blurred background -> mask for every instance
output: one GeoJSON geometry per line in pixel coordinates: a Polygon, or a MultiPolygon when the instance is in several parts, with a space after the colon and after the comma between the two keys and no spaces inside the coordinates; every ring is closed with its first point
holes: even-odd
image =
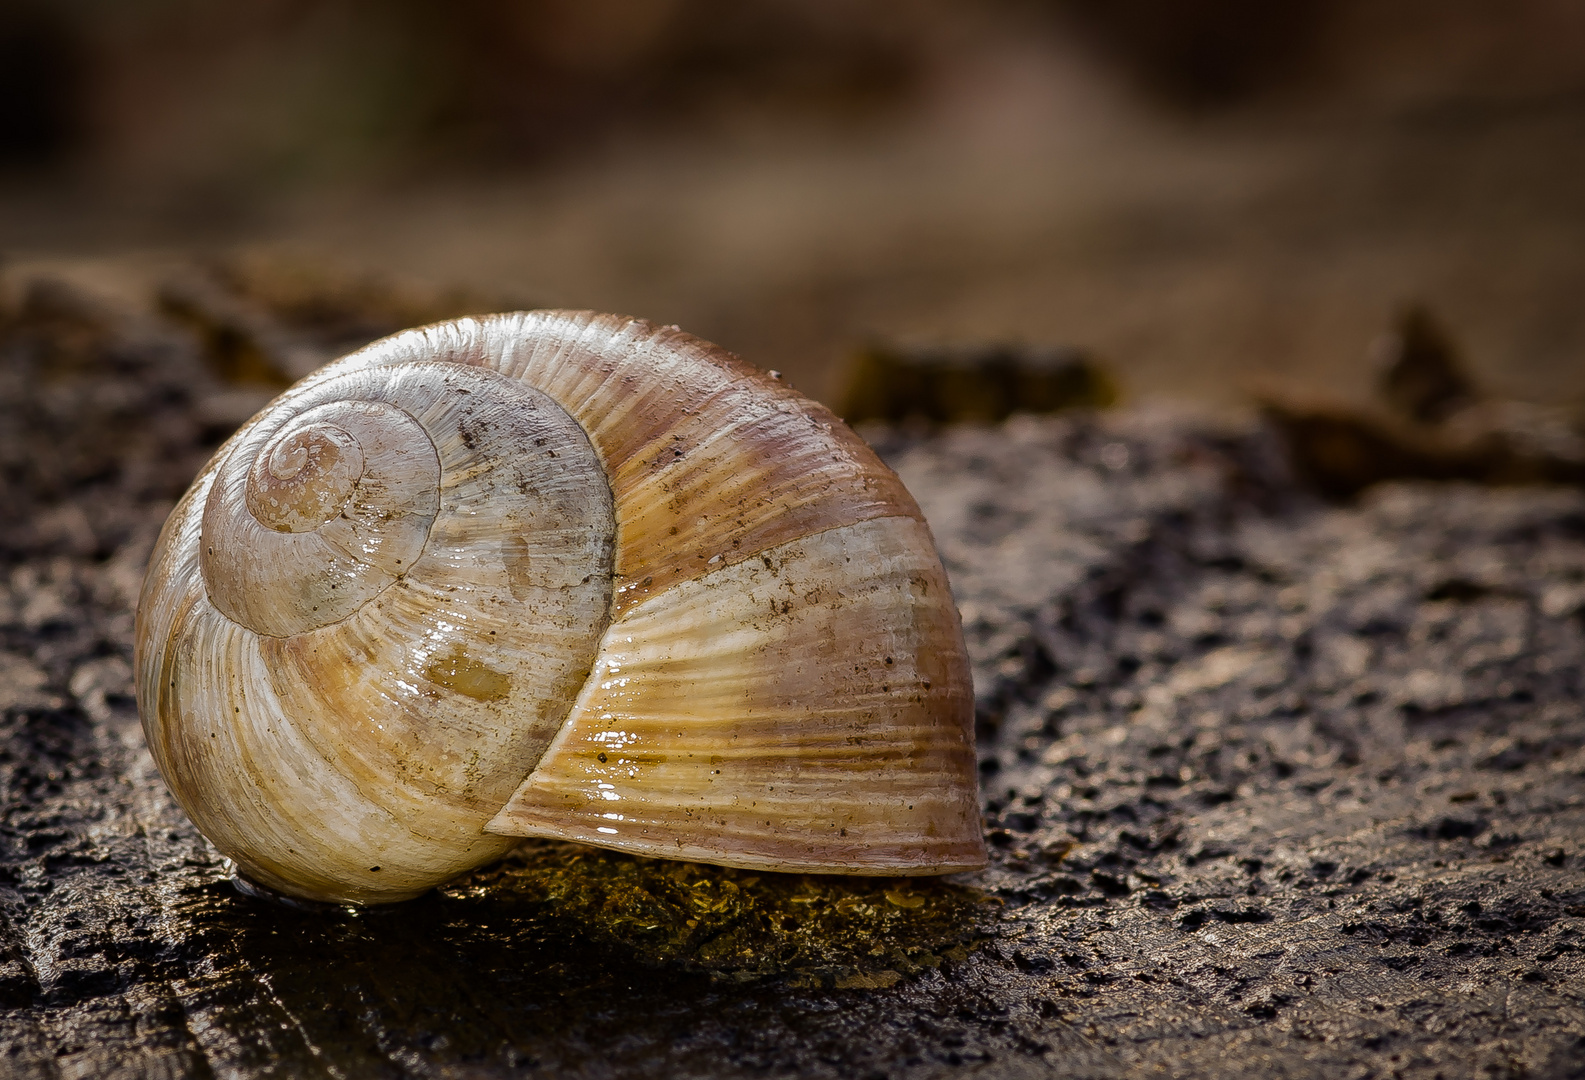
{"type": "Polygon", "coordinates": [[[127,291],[143,287],[183,258],[221,259],[266,276],[307,272],[445,290],[495,306],[588,306],[682,324],[829,400],[861,350],[991,343],[1076,349],[1101,361],[1130,400],[1190,399],[1221,406],[1251,402],[1273,384],[1340,401],[1371,394],[1384,336],[1418,310],[1484,387],[1508,398],[1581,405],[1585,392],[1585,4],[1569,0],[805,0],[113,0],[3,0],[0,4],[0,271],[15,277],[50,268],[127,291]]]}

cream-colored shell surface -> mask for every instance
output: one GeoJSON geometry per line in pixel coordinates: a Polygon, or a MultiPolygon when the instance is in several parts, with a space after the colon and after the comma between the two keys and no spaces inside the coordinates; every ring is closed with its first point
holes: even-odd
{"type": "Polygon", "coordinates": [[[967,661],[945,577],[915,502],[868,448],[826,410],[724,352],[676,329],[594,313],[530,312],[443,324],[394,336],[330,365],[288,391],[224,445],[172,515],[157,545],[138,612],[138,697],[151,752],[177,798],[207,837],[254,881],[291,895],[361,904],[402,899],[497,857],[524,836],[562,837],[645,854],[772,869],[883,874],[940,873],[982,866],[967,661]]]}

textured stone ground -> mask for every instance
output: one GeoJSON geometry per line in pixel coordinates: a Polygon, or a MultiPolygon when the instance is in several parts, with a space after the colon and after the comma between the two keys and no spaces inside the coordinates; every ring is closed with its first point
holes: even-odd
{"type": "Polygon", "coordinates": [[[169,800],[144,750],[130,693],[132,608],[144,558],[167,508],[215,443],[268,394],[221,382],[197,341],[169,324],[105,312],[70,292],[39,292],[0,327],[0,800],[0,1075],[21,1077],[990,1076],[1585,1077],[1585,497],[1573,490],[1384,484],[1342,509],[1295,492],[1268,437],[1179,415],[1126,412],[925,433],[867,431],[922,501],[947,560],[974,656],[990,870],[945,884],[787,878],[634,860],[550,844],[408,905],[359,913],[291,910],[235,891],[221,862],[169,800]]]}

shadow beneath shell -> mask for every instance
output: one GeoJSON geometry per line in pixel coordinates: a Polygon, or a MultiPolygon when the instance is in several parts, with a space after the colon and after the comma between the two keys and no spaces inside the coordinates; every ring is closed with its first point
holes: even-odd
{"type": "Polygon", "coordinates": [[[892,879],[765,873],[684,862],[645,859],[573,844],[542,843],[523,846],[508,859],[440,890],[441,897],[510,904],[560,924],[566,931],[650,967],[679,968],[734,982],[780,977],[799,985],[876,988],[965,957],[991,902],[976,891],[935,879],[892,879]]]}
{"type": "Polygon", "coordinates": [[[337,922],[352,920],[384,934],[455,919],[467,911],[485,918],[468,926],[500,943],[502,922],[510,923],[512,937],[550,935],[561,941],[611,954],[605,960],[617,965],[683,971],[737,984],[772,979],[797,985],[874,989],[966,957],[993,902],[972,889],[933,878],[877,878],[769,873],[685,862],[647,859],[571,843],[529,841],[506,858],[407,903],[361,909],[284,897],[237,874],[231,879],[235,890],[267,911],[337,922]]]}
{"type": "Polygon", "coordinates": [[[874,879],[773,874],[638,858],[570,844],[531,842],[505,860],[411,902],[378,908],[306,910],[216,882],[199,890],[203,916],[183,920],[195,939],[187,943],[217,964],[207,996],[229,1018],[223,1026],[245,1059],[313,1062],[363,1076],[400,1046],[411,1070],[464,1060],[481,1064],[485,1075],[522,1068],[643,1074],[688,1062],[709,1072],[787,1066],[843,1045],[843,1056],[890,1055],[919,1041],[912,1030],[885,1037],[881,1030],[934,1005],[957,1012],[979,991],[957,979],[994,914],[994,905],[975,891],[935,879],[874,879]],[[853,1022],[875,1024],[875,1037],[853,1042],[853,1022]],[[280,1046],[283,1028],[300,1033],[300,1049],[280,1046]]]}

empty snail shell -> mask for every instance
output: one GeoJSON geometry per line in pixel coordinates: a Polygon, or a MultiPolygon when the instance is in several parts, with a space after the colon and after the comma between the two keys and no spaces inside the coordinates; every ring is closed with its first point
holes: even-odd
{"type": "Polygon", "coordinates": [[[398,334],[333,363],[291,388],[223,445],[169,518],[156,547],[137,611],[137,697],[150,750],[171,791],[201,831],[253,881],[292,896],[360,904],[405,899],[505,853],[523,837],[554,837],[649,855],[773,870],[901,875],[946,873],[985,865],[975,785],[970,679],[960,625],[933,542],[913,499],[866,445],[823,408],[713,345],[672,328],[594,313],[537,312],[468,319],[398,334]]]}

